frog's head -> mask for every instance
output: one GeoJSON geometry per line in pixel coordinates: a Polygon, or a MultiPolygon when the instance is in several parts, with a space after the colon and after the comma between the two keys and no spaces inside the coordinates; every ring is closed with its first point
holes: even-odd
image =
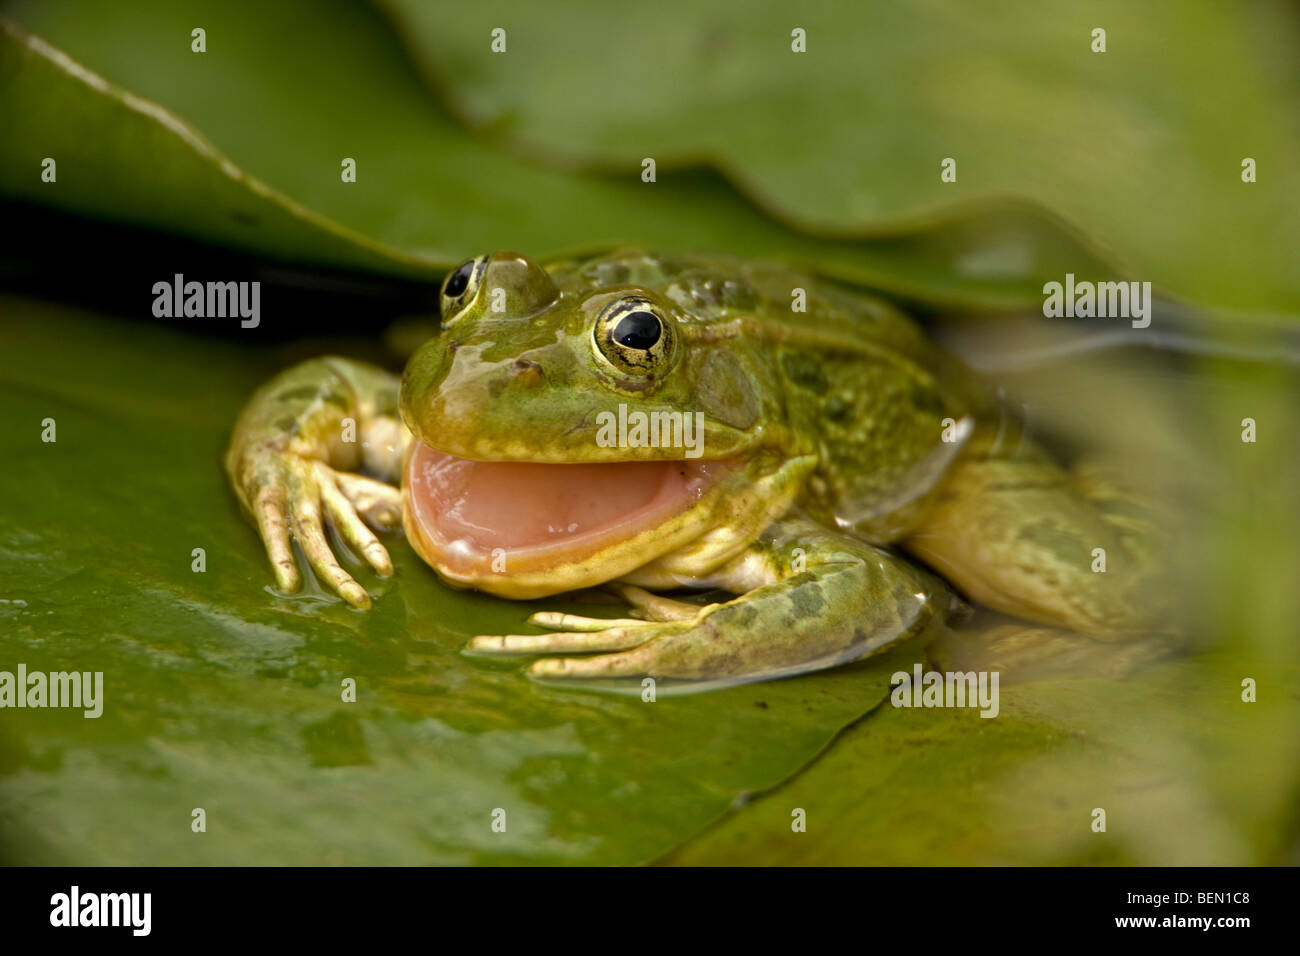
{"type": "Polygon", "coordinates": [[[468,260],[449,274],[441,290],[442,332],[413,355],[402,382],[402,416],[414,437],[404,481],[407,534],[417,551],[451,582],[521,599],[610,581],[714,532],[758,524],[793,494],[789,480],[769,480],[784,455],[772,445],[783,429],[770,427],[780,401],[766,394],[762,352],[700,321],[649,288],[630,285],[598,287],[567,274],[561,281],[522,255],[503,252],[468,260]]]}

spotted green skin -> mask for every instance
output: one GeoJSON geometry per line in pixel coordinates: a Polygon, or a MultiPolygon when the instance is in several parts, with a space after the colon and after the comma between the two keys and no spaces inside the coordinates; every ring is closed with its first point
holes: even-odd
{"type": "Polygon", "coordinates": [[[226,464],[237,494],[258,525],[282,588],[298,584],[288,540],[296,537],[317,575],[359,608],[370,598],[337,563],[319,530],[326,520],[380,573],[391,573],[386,551],[366,526],[391,527],[404,505],[395,487],[412,440],[464,458],[569,463],[683,458],[681,448],[603,447],[597,439],[601,411],[702,413],[704,459],[732,462],[732,471],[697,502],[655,529],[560,566],[468,576],[445,569],[408,519],[411,542],[450,583],[519,599],[608,583],[632,605],[632,617],[607,621],[541,612],[531,622],[555,633],[477,637],[467,647],[472,653],[545,655],[529,668],[538,677],[762,678],[830,666],[867,655],[923,630],[954,608],[953,590],[1012,615],[1109,640],[1148,628],[1136,596],[1139,530],[1118,521],[1004,417],[973,374],[933,345],[906,315],[879,299],[773,263],[620,249],[606,256],[540,265],[511,252],[478,259],[467,291],[444,284],[442,332],[414,354],[400,383],[380,369],[343,359],[317,360],[289,370],[254,395],[236,427],[226,464]],[[600,346],[601,316],[631,296],[651,304],[668,327],[659,356],[630,370],[608,359],[600,346]],[[661,596],[680,586],[726,589],[736,598],[702,607],[661,596]],[[1134,573],[1109,579],[1089,572],[1095,547],[1109,548],[1134,573]],[[338,439],[347,419],[361,431],[357,445],[338,439]],[[360,467],[391,484],[356,485],[360,467]]]}

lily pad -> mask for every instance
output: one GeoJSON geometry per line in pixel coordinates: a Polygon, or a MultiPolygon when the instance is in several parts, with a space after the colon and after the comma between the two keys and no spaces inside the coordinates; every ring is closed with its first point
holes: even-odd
{"type": "Polygon", "coordinates": [[[1300,312],[1300,165],[1295,103],[1300,91],[1300,32],[1294,7],[1286,4],[1180,0],[1136,4],[1118,0],[1064,6],[1027,0],[800,4],[772,0],[735,6],[675,0],[629,7],[587,0],[543,4],[487,0],[454,11],[413,0],[382,0],[443,102],[493,140],[563,166],[633,172],[650,156],[662,170],[704,163],[715,167],[764,209],[806,231],[843,236],[914,228],[958,209],[1012,198],[1039,204],[1081,229],[1126,271],[1180,296],[1227,308],[1300,312]],[[1257,163],[1257,182],[1243,183],[1242,164],[1247,156],[1257,163]],[[956,182],[940,179],[944,159],[956,160],[956,182]],[[504,31],[505,52],[493,52],[493,30],[504,31]],[[801,30],[806,51],[794,51],[801,30]]]}
{"type": "Polygon", "coordinates": [[[757,860],[779,865],[1216,865],[1295,865],[1300,849],[1293,825],[1297,813],[1295,768],[1300,756],[1300,703],[1284,690],[1296,671],[1269,680],[1269,698],[1250,705],[1241,701],[1239,684],[1222,660],[1170,662],[1131,680],[1059,680],[1002,688],[998,715],[986,720],[976,710],[896,708],[886,703],[845,733],[830,756],[665,858],[676,864],[734,864],[757,860]],[[794,808],[805,810],[807,830],[795,833],[790,825],[794,808]],[[1105,810],[1105,832],[1093,830],[1096,809],[1105,810]]]}
{"type": "Polygon", "coordinates": [[[8,107],[0,117],[0,189],[9,196],[236,246],[281,259],[432,278],[467,255],[509,247],[543,258],[622,243],[723,250],[799,261],[820,271],[927,303],[993,309],[1040,302],[1043,281],[1100,260],[1041,212],[1016,206],[960,211],[905,233],[858,241],[814,238],[779,226],[707,170],[672,175],[643,184],[637,169],[616,177],[572,175],[509,156],[467,132],[431,99],[381,15],[352,3],[139,2],[124,8],[77,0],[65,4],[10,4],[11,24],[0,31],[0,87],[8,107]],[[191,29],[206,29],[207,53],[191,52],[191,29]],[[57,160],[57,181],[42,182],[42,160],[57,160]],[[343,159],[356,160],[356,182],[342,182],[343,159]]]}
{"type": "Polygon", "coordinates": [[[779,783],[823,750],[838,731],[884,698],[890,673],[920,653],[917,647],[830,673],[653,701],[533,683],[516,663],[486,663],[460,653],[473,633],[517,632],[538,606],[449,589],[399,539],[392,544],[398,574],[389,582],[355,571],[377,597],[373,612],[357,612],[321,592],[288,597],[275,594],[260,544],[225,485],[219,459],[234,417],[246,394],[286,356],[183,332],[4,297],[3,469],[0,473],[0,670],[103,672],[103,716],[87,719],[79,709],[5,709],[0,732],[0,843],[11,862],[44,864],[633,863],[664,853],[719,816],[742,794],[779,783]],[[206,833],[191,832],[192,812],[206,813],[206,833]],[[356,681],[356,703],[342,700],[345,679],[356,681]],[[496,810],[505,811],[506,831],[492,829],[496,810]]]}

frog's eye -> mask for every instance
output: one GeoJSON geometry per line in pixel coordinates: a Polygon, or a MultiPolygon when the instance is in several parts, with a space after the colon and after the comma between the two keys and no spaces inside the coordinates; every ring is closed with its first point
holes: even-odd
{"type": "Polygon", "coordinates": [[[456,319],[476,297],[489,257],[481,256],[464,262],[451,272],[444,281],[441,292],[440,305],[443,324],[448,324],[456,319]]]}
{"type": "Polygon", "coordinates": [[[595,323],[594,336],[598,353],[617,370],[646,378],[656,378],[667,372],[673,360],[675,341],[674,325],[657,304],[642,296],[626,296],[611,303],[602,310],[595,323]]]}

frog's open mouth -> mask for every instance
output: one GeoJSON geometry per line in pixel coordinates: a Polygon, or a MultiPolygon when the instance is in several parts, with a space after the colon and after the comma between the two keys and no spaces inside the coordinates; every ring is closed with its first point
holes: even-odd
{"type": "MultiPolygon", "coordinates": [[[[733,468],[730,462],[697,460],[555,464],[514,461],[476,461],[451,456],[417,441],[409,458],[405,484],[407,532],[418,552],[449,579],[498,592],[483,581],[520,575],[543,576],[554,569],[578,567],[644,535],[651,536],[697,502],[733,468]]],[[[657,555],[653,546],[642,545],[640,562],[632,555],[623,559],[627,571],[657,555]]],[[[589,576],[596,582],[616,576],[602,558],[589,576]]]]}

